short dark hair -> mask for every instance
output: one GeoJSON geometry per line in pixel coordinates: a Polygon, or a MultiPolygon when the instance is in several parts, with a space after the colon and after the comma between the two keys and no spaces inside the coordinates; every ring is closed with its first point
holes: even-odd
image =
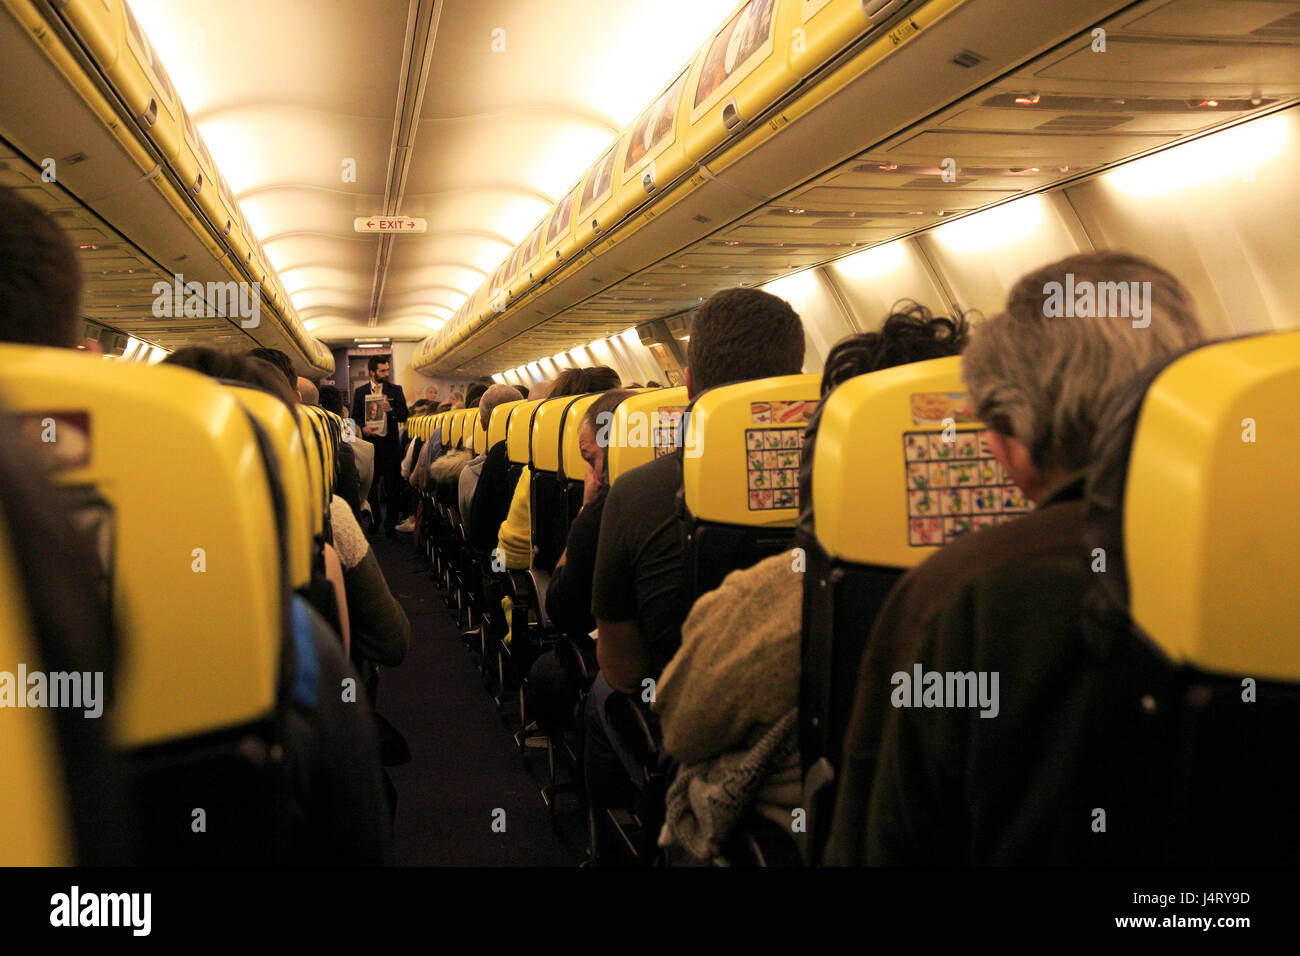
{"type": "Polygon", "coordinates": [[[785,300],[761,290],[749,288],[729,288],[714,294],[697,309],[693,317],[688,352],[688,365],[696,392],[731,382],[794,374],[802,371],[805,349],[804,330],[799,316],[785,300]]]}
{"type": "Polygon", "coordinates": [[[296,394],[297,390],[297,375],[293,367],[292,361],[288,355],[280,350],[272,348],[255,348],[246,353],[248,357],[268,362],[283,374],[292,391],[296,394]]]}
{"type": "Polygon", "coordinates": [[[559,397],[601,392],[620,387],[621,381],[617,372],[608,366],[566,369],[557,377],[549,397],[559,397]]]}
{"type": "Polygon", "coordinates": [[[469,386],[465,395],[465,408],[477,407],[479,402],[483,395],[487,390],[488,386],[480,383],[476,383],[469,386]]]}
{"type": "Polygon", "coordinates": [[[79,330],[82,271],[76,252],[68,236],[50,215],[24,199],[14,190],[0,186],[0,341],[43,346],[70,347],[75,345],[79,330]]]}
{"type": "Polygon", "coordinates": [[[292,408],[297,405],[297,395],[295,390],[287,388],[280,370],[268,361],[250,354],[240,355],[203,346],[191,346],[174,351],[161,363],[191,369],[212,378],[244,383],[273,394],[292,408]]]}
{"type": "Polygon", "coordinates": [[[376,354],[369,357],[367,365],[369,373],[374,373],[380,364],[391,364],[391,356],[387,355],[380,355],[376,354]]]}
{"type": "Polygon", "coordinates": [[[821,385],[821,394],[824,398],[839,384],[856,376],[914,362],[961,354],[969,338],[969,325],[962,315],[954,319],[932,315],[927,308],[911,300],[903,300],[895,305],[878,331],[850,335],[835,344],[826,358],[821,385]]]}
{"type": "Polygon", "coordinates": [[[320,386],[319,393],[319,399],[321,407],[341,417],[347,417],[344,409],[342,392],[334,386],[320,386]]]}

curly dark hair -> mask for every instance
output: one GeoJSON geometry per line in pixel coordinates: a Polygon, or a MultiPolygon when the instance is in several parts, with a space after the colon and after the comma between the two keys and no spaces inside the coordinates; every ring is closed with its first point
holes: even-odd
{"type": "Polygon", "coordinates": [[[820,394],[825,397],[839,384],[856,376],[914,362],[960,354],[967,344],[970,328],[964,315],[953,318],[932,315],[927,308],[911,300],[903,300],[896,304],[878,331],[856,334],[843,339],[833,347],[825,362],[820,394]]]}

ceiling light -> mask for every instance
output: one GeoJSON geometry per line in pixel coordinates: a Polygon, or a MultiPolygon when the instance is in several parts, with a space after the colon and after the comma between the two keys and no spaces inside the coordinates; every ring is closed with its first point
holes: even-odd
{"type": "Polygon", "coordinates": [[[1014,102],[1018,105],[1030,106],[1039,104],[1041,98],[1038,93],[1032,93],[1027,95],[1023,95],[1016,97],[1014,102]]]}

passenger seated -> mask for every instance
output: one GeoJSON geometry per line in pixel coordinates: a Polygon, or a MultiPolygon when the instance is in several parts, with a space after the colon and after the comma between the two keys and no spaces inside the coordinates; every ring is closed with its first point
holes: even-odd
{"type": "MultiPolygon", "coordinates": [[[[570,527],[564,550],[551,574],[545,599],[547,615],[553,624],[571,639],[593,671],[596,667],[594,643],[591,638],[597,624],[591,614],[592,588],[601,517],[609,485],[606,453],[613,411],[621,401],[633,394],[630,390],[614,389],[604,393],[588,407],[578,433],[579,449],[588,466],[584,479],[584,493],[582,507],[570,527]]],[[[528,686],[533,711],[544,730],[561,728],[572,714],[581,689],[563,665],[555,651],[548,651],[537,659],[530,671],[528,686]]]]}
{"type": "MultiPolygon", "coordinates": [[[[482,553],[489,552],[497,546],[501,526],[509,513],[517,485],[517,478],[512,478],[506,440],[502,439],[489,450],[481,470],[472,500],[469,515],[470,549],[482,553]]],[[[535,384],[531,391],[532,400],[539,400],[549,396],[554,383],[548,380],[535,384]]]]}
{"type": "Polygon", "coordinates": [[[72,243],[53,218],[8,187],[0,186],[0,342],[66,348],[74,347],[81,323],[80,310],[82,270],[72,243]]]}
{"type": "MultiPolygon", "coordinates": [[[[585,760],[589,796],[598,803],[613,807],[625,802],[630,780],[640,780],[636,761],[618,748],[606,721],[606,702],[612,693],[641,694],[643,678],[657,679],[680,645],[682,624],[688,611],[681,598],[684,568],[682,525],[676,501],[684,479],[680,455],[669,455],[628,471],[615,482],[607,497],[602,518],[593,589],[593,614],[597,621],[600,672],[587,699],[585,760]]],[[[787,302],[762,290],[734,287],[714,294],[697,309],[693,321],[685,386],[691,399],[705,390],[725,383],[800,373],[806,346],[802,322],[787,302]]]]}
{"type": "Polygon", "coordinates": [[[1024,276],[1010,292],[1005,312],[976,328],[963,357],[963,374],[978,416],[989,427],[989,451],[1036,508],[1021,518],[958,538],[903,576],[883,606],[866,646],[844,749],[844,763],[826,859],[832,864],[1062,864],[1123,857],[1123,846],[1091,830],[1089,794],[1103,774],[1106,756],[1093,753],[1096,692],[1104,678],[1105,654],[1083,640],[1081,601],[1093,574],[1084,534],[1083,485],[1094,454],[1092,443],[1105,408],[1150,363],[1178,354],[1203,339],[1191,297],[1176,278],[1144,259],[1115,251],[1069,257],[1024,276]],[[1150,283],[1143,317],[1065,318],[1046,306],[1053,291],[1070,286],[1081,291],[1107,283],[1150,283]],[[986,678],[986,702],[977,713],[969,708],[904,706],[900,674],[909,678],[918,667],[925,673],[978,673],[986,678]]]}
{"type": "MultiPolygon", "coordinates": [[[[500,527],[498,543],[506,570],[525,570],[531,567],[532,556],[531,533],[531,470],[525,465],[516,485],[507,515],[500,527]]],[[[554,398],[599,392],[620,387],[620,378],[614,370],[605,366],[567,369],[555,381],[547,397],[554,398]]]]}
{"type": "MultiPolygon", "coordinates": [[[[350,428],[345,421],[343,435],[339,447],[339,456],[342,463],[339,479],[341,487],[338,492],[353,508],[354,516],[359,523],[366,521],[369,514],[368,497],[374,469],[374,446],[363,438],[359,427],[353,422],[350,428]],[[346,491],[349,483],[347,476],[350,471],[355,471],[356,479],[355,502],[346,491]]],[[[319,391],[319,402],[320,406],[344,419],[348,418],[341,391],[332,386],[323,386],[319,391]]]]}
{"type": "MultiPolygon", "coordinates": [[[[803,795],[797,713],[799,693],[804,566],[791,550],[729,574],[718,589],[697,599],[682,629],[682,645],[660,677],[654,709],[660,714],[665,751],[681,765],[667,795],[667,815],[659,845],[680,847],[693,857],[707,861],[720,856],[733,830],[753,804],[754,809],[787,831],[803,795]]],[[[820,391],[823,402],[836,386],[854,377],[903,364],[959,354],[967,342],[967,322],[932,316],[924,307],[911,302],[887,317],[879,331],[853,335],[836,344],[827,357],[820,391]]],[[[808,487],[801,488],[801,505],[808,503],[808,487]]]]}
{"type": "MultiPolygon", "coordinates": [[[[471,536],[472,503],[489,450],[481,449],[477,455],[468,462],[458,481],[458,500],[460,514],[467,536],[471,536]]],[[[482,428],[486,433],[494,409],[501,404],[520,400],[520,393],[512,386],[496,384],[485,390],[479,401],[479,421],[482,428]]]]}
{"type": "Polygon", "coordinates": [[[294,370],[291,358],[281,350],[273,348],[258,348],[247,351],[244,355],[245,358],[255,358],[267,362],[274,367],[283,375],[296,402],[298,393],[298,376],[294,370]]]}

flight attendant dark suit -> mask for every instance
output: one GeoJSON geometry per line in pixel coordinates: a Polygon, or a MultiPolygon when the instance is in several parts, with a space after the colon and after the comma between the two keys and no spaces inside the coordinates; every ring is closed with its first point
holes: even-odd
{"type": "MultiPolygon", "coordinates": [[[[382,437],[375,435],[364,435],[375,447],[374,476],[369,497],[376,524],[380,522],[380,502],[385,500],[386,506],[383,512],[383,524],[388,529],[394,529],[397,523],[401,497],[401,447],[398,424],[407,421],[408,411],[403,390],[393,383],[382,383],[382,390],[392,409],[387,414],[387,435],[382,437]]],[[[351,408],[352,417],[363,430],[365,422],[365,399],[373,390],[373,383],[368,382],[355,390],[351,408]]]]}

